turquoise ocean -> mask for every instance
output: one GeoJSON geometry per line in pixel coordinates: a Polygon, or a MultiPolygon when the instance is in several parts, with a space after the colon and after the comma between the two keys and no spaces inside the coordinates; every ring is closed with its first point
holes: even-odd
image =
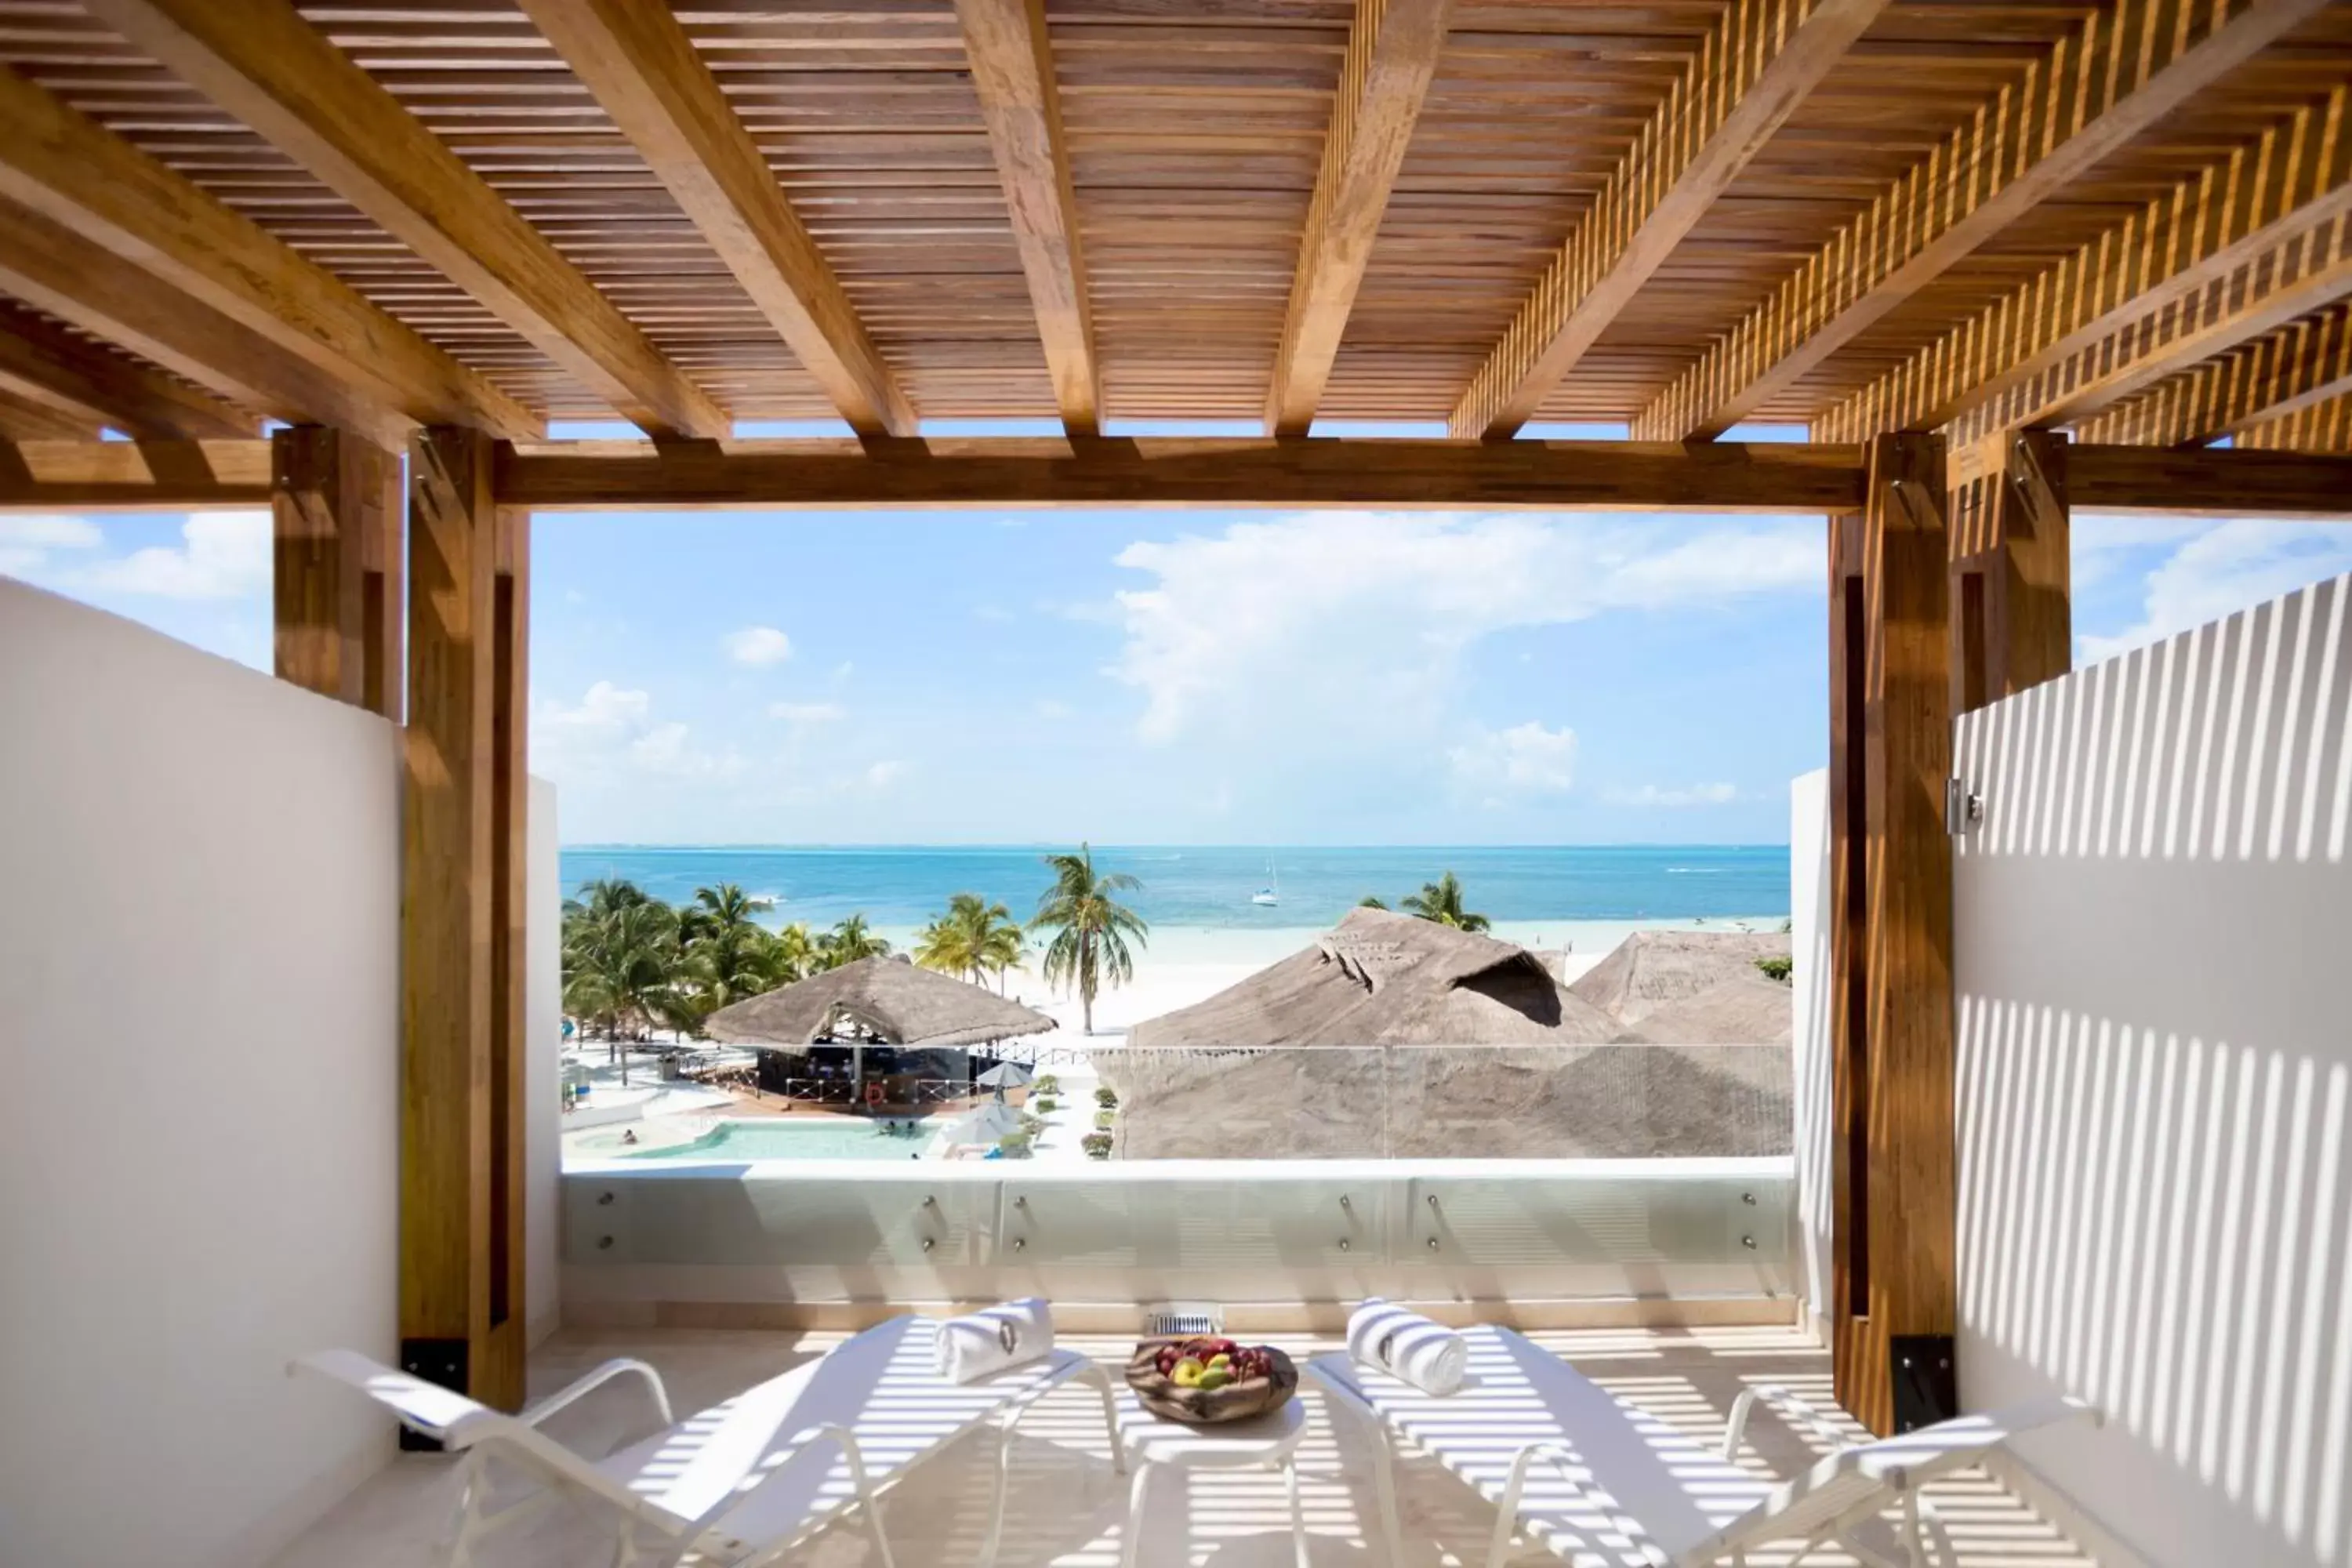
{"type": "MultiPolygon", "coordinates": [[[[1735,919],[1779,921],[1790,910],[1790,852],[1786,846],[1374,847],[1095,847],[1097,867],[1132,874],[1143,884],[1127,901],[1156,928],[1241,933],[1328,926],[1369,894],[1391,904],[1449,868],[1463,880],[1468,907],[1500,923],[1643,924],[1735,919]],[[1278,905],[1253,904],[1255,891],[1276,887],[1278,905]]],[[[731,881],[772,902],[769,923],[800,921],[821,929],[856,912],[887,931],[929,921],[955,892],[973,891],[1026,918],[1049,882],[1041,858],[1052,847],[659,847],[582,845],[563,848],[560,868],[567,895],[593,878],[622,878],[670,902],[690,901],[697,888],[731,881]]]]}

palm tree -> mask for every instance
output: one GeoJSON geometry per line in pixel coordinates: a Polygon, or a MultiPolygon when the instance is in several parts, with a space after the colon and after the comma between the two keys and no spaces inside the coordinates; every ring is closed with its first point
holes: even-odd
{"type": "Polygon", "coordinates": [[[1132,936],[1138,946],[1148,945],[1148,924],[1109,895],[1142,887],[1135,877],[1121,872],[1097,876],[1086,843],[1077,853],[1045,856],[1045,863],[1055,873],[1055,885],[1040,897],[1039,910],[1029,923],[1029,930],[1053,929],[1057,931],[1044,952],[1044,977],[1050,985],[1074,982],[1082,999],[1084,1033],[1092,1035],[1092,1005],[1104,980],[1115,986],[1133,979],[1134,960],[1126,940],[1132,936]]]}
{"type": "Polygon", "coordinates": [[[805,978],[820,971],[824,966],[820,959],[818,941],[805,921],[794,921],[787,924],[772,934],[773,958],[781,984],[805,978]]]}
{"type": "Polygon", "coordinates": [[[601,1021],[626,1079],[626,1060],[620,1046],[624,1028],[677,1026],[688,1016],[677,984],[680,963],[677,918],[667,904],[640,896],[635,900],[576,900],[567,914],[563,935],[564,1006],[577,1016],[601,1021]]]}
{"type": "Polygon", "coordinates": [[[987,904],[979,895],[968,892],[952,895],[947,911],[919,932],[914,962],[925,967],[981,982],[990,972],[997,974],[1001,989],[1004,969],[1017,967],[1024,946],[1022,929],[1003,903],[987,904]]]}
{"type": "Polygon", "coordinates": [[[583,885],[577,897],[565,901],[563,911],[566,917],[584,913],[601,917],[609,915],[620,909],[656,901],[633,882],[625,879],[605,878],[593,879],[583,885]]]}
{"type": "Polygon", "coordinates": [[[1425,882],[1420,893],[1407,896],[1402,902],[1403,911],[1430,921],[1469,931],[1486,931],[1491,923],[1486,915],[1465,911],[1463,905],[1463,889],[1454,873],[1448,869],[1437,882],[1425,882]]]}
{"type": "Polygon", "coordinates": [[[820,970],[836,969],[865,958],[888,955],[891,951],[889,942],[872,931],[861,911],[838,921],[834,930],[816,938],[816,968],[820,970]]]}
{"type": "Polygon", "coordinates": [[[1359,900],[1358,907],[1387,911],[1389,908],[1385,901],[1374,895],[1366,895],[1359,900]]]}
{"type": "Polygon", "coordinates": [[[773,901],[747,896],[739,885],[730,883],[697,889],[696,902],[679,912],[682,953],[681,977],[689,984],[693,1022],[698,1026],[703,1016],[739,999],[765,992],[793,977],[782,962],[778,940],[752,919],[753,912],[770,908],[773,901]]]}

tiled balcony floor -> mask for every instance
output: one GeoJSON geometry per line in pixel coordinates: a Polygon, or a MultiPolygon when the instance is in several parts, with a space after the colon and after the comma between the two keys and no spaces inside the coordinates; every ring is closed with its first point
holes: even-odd
{"type": "MultiPolygon", "coordinates": [[[[1827,1411],[1831,1406],[1828,1356],[1792,1329],[1584,1330],[1532,1334],[1605,1387],[1705,1440],[1717,1440],[1733,1399],[1748,1383],[1783,1383],[1827,1411]]],[[[1000,1561],[1003,1568],[1116,1568],[1128,1490],[1110,1468],[1096,1395],[1081,1388],[1054,1394],[1022,1424],[1000,1561]]],[[[531,1394],[538,1398],[612,1355],[638,1355],[661,1370],[679,1415],[710,1405],[839,1342],[840,1335],[728,1330],[561,1333],[532,1359],[531,1394]]],[[[1142,1568],[1290,1568],[1289,1524],[1280,1479],[1267,1472],[1212,1472],[1155,1485],[1142,1545],[1142,1568]]],[[[406,1456],[352,1494],[277,1562],[273,1568],[419,1568],[437,1561],[433,1547],[455,1493],[447,1459],[406,1456]]],[[[993,1471],[987,1436],[963,1438],[885,1497],[883,1519],[901,1568],[953,1568],[977,1561],[993,1471]]],[[[1312,1385],[1301,1391],[1310,1422],[1298,1460],[1314,1568],[1390,1568],[1378,1530],[1368,1456],[1352,1428],[1336,1434],[1312,1385]]],[[[2093,1561],[1996,1483],[1974,1473],[1930,1489],[1968,1568],[2077,1568],[2093,1561]]],[[[1481,1563],[1492,1511],[1427,1460],[1408,1457],[1399,1472],[1403,1528],[1412,1568],[1481,1563]]],[[[611,1535],[601,1521],[559,1511],[488,1541],[481,1568],[581,1568],[611,1562],[611,1535]]],[[[551,1422],[549,1430],[594,1454],[636,1432],[644,1409],[618,1384],[551,1422]]],[[[1748,1462],[1785,1476],[1803,1468],[1814,1451],[1774,1416],[1760,1411],[1750,1426],[1748,1462]]],[[[796,1568],[863,1568],[871,1559],[866,1535],[852,1523],[829,1530],[790,1560],[796,1568]]],[[[1132,1342],[1076,1335],[1066,1342],[1116,1365],[1132,1342]]],[[[1332,1346],[1300,1336],[1272,1336],[1296,1355],[1332,1346]]],[[[1827,1548],[1804,1559],[1808,1568],[1852,1563],[1851,1557],[1827,1548]]],[[[1785,1553],[1751,1556],[1755,1568],[1788,1561],[1785,1553]]]]}

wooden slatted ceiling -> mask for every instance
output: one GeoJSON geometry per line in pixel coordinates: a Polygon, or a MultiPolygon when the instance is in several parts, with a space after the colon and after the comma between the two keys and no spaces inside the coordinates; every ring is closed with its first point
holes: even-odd
{"type": "Polygon", "coordinates": [[[1988,101],[1876,199],[1866,215],[1829,237],[1643,412],[1636,427],[1653,439],[1707,435],[1759,411],[1927,288],[2062,195],[2080,200],[2082,182],[2121,147],[2153,132],[2171,135],[2170,116],[2326,5],[2327,0],[2120,0],[2082,17],[2014,89],[1988,101]]]}
{"type": "MultiPolygon", "coordinates": [[[[1261,418],[1351,20],[1354,0],[1045,0],[1051,60],[1061,96],[1108,419],[1261,418]]],[[[835,0],[803,9],[759,0],[701,0],[679,16],[921,416],[1055,418],[1058,404],[952,0],[835,0]]],[[[1324,420],[1443,420],[1729,0],[1575,5],[1526,0],[1454,0],[1446,40],[1317,412],[1324,420]]],[[[593,281],[695,385],[740,418],[828,418],[834,406],[612,121],[510,0],[348,0],[301,11],[413,111],[593,281]]],[[[2150,0],[1895,0],[1535,411],[1538,420],[1626,422],[1687,372],[1814,247],[2086,20],[2150,0]]],[[[522,401],[560,419],[612,416],[593,392],[210,101],[108,34],[70,0],[0,0],[0,57],[252,216],[522,401]]],[[[2352,5],[2328,5],[1998,233],[1753,411],[1762,420],[1807,420],[1848,398],[2214,158],[2352,75],[2352,5]]],[[[2152,0],[2165,16],[2210,14],[2215,0],[2152,0]]],[[[2290,0],[2229,0],[2232,14],[2290,0]]]]}
{"type": "MultiPolygon", "coordinates": [[[[1504,332],[1565,237],[1583,216],[1655,106],[1678,79],[1726,8],[1721,3],[1612,7],[1530,7],[1478,0],[1455,0],[1446,42],[1398,178],[1319,412],[1329,419],[1444,419],[1504,332]]],[[[1553,401],[1580,396],[1604,379],[1590,361],[1553,401]]]]}
{"type": "Polygon", "coordinates": [[[1144,5],[1129,0],[1060,0],[1046,6],[1086,251],[1107,418],[1210,418],[1260,421],[1353,12],[1350,1],[1222,8],[1206,17],[1182,4],[1144,5]]]}

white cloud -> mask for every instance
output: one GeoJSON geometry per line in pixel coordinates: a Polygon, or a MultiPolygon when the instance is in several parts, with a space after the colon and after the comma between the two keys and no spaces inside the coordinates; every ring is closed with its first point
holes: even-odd
{"type": "Polygon", "coordinates": [[[2352,535],[2340,524],[2236,519],[2204,527],[2146,575],[2141,620],[2112,637],[2085,634],[2077,638],[2082,662],[2095,662],[2221,618],[2352,568],[2352,535]]]}
{"type": "Polygon", "coordinates": [[[688,724],[675,721],[654,721],[650,694],[601,680],[592,685],[577,705],[551,700],[541,703],[534,715],[531,738],[534,766],[543,765],[559,783],[586,775],[635,773],[670,778],[730,776],[741,771],[742,762],[731,752],[715,755],[695,746],[688,724]]]}
{"type": "Polygon", "coordinates": [[[1162,743],[1203,729],[1243,729],[1299,745],[1308,734],[1376,731],[1398,744],[1423,743],[1446,729],[1445,711],[1462,649],[1497,630],[1581,620],[1605,611],[1715,604],[1753,593],[1794,588],[1818,593],[1824,570],[1819,528],[1784,521],[1678,525],[1667,520],[1320,512],[1233,525],[1220,534],[1130,544],[1118,563],[1152,575],[1152,585],[1118,594],[1115,606],[1126,642],[1108,673],[1144,694],[1139,737],[1162,743]]]}
{"type": "Polygon", "coordinates": [[[238,599],[268,595],[272,580],[271,519],[266,510],[197,513],[184,520],[181,544],[147,546],[121,555],[57,560],[58,552],[88,552],[104,546],[103,531],[87,519],[45,514],[0,519],[0,571],[43,579],[69,593],[199,600],[238,599]]]}
{"type": "Polygon", "coordinates": [[[1729,804],[1739,798],[1736,786],[1727,783],[1714,783],[1686,786],[1663,787],[1654,784],[1646,784],[1635,788],[1614,788],[1604,792],[1604,799],[1614,805],[1647,807],[1688,807],[1729,804]]]}
{"type": "Polygon", "coordinates": [[[1448,754],[1456,781],[1487,795],[1562,793],[1574,784],[1577,741],[1572,729],[1549,730],[1532,721],[1500,731],[1480,731],[1469,743],[1453,748],[1448,754]]]}
{"type": "Polygon", "coordinates": [[[1034,705],[1035,716],[1043,720],[1056,721],[1067,720],[1074,716],[1076,710],[1069,703],[1056,699],[1044,698],[1037,700],[1034,705]]]}
{"type": "Polygon", "coordinates": [[[837,721],[846,717],[846,710],[842,705],[832,702],[802,702],[778,701],[769,705],[768,713],[771,718],[797,725],[805,725],[837,721]]]}
{"type": "Polygon", "coordinates": [[[103,545],[103,536],[98,526],[85,518],[54,514],[0,514],[0,573],[30,578],[47,564],[50,552],[94,549],[103,545]]]}
{"type": "Polygon", "coordinates": [[[757,668],[772,667],[789,659],[792,655],[792,644],[786,634],[780,629],[769,626],[751,626],[730,633],[724,640],[729,654],[736,662],[757,668]]]}
{"type": "Polygon", "coordinates": [[[550,733],[622,737],[643,729],[650,714],[650,696],[645,690],[623,689],[607,680],[593,683],[580,703],[571,707],[551,700],[541,704],[537,723],[550,733]]]}
{"type": "Polygon", "coordinates": [[[907,763],[898,760],[882,760],[872,763],[865,772],[864,778],[867,787],[877,790],[886,789],[904,776],[907,771],[907,763]]]}

